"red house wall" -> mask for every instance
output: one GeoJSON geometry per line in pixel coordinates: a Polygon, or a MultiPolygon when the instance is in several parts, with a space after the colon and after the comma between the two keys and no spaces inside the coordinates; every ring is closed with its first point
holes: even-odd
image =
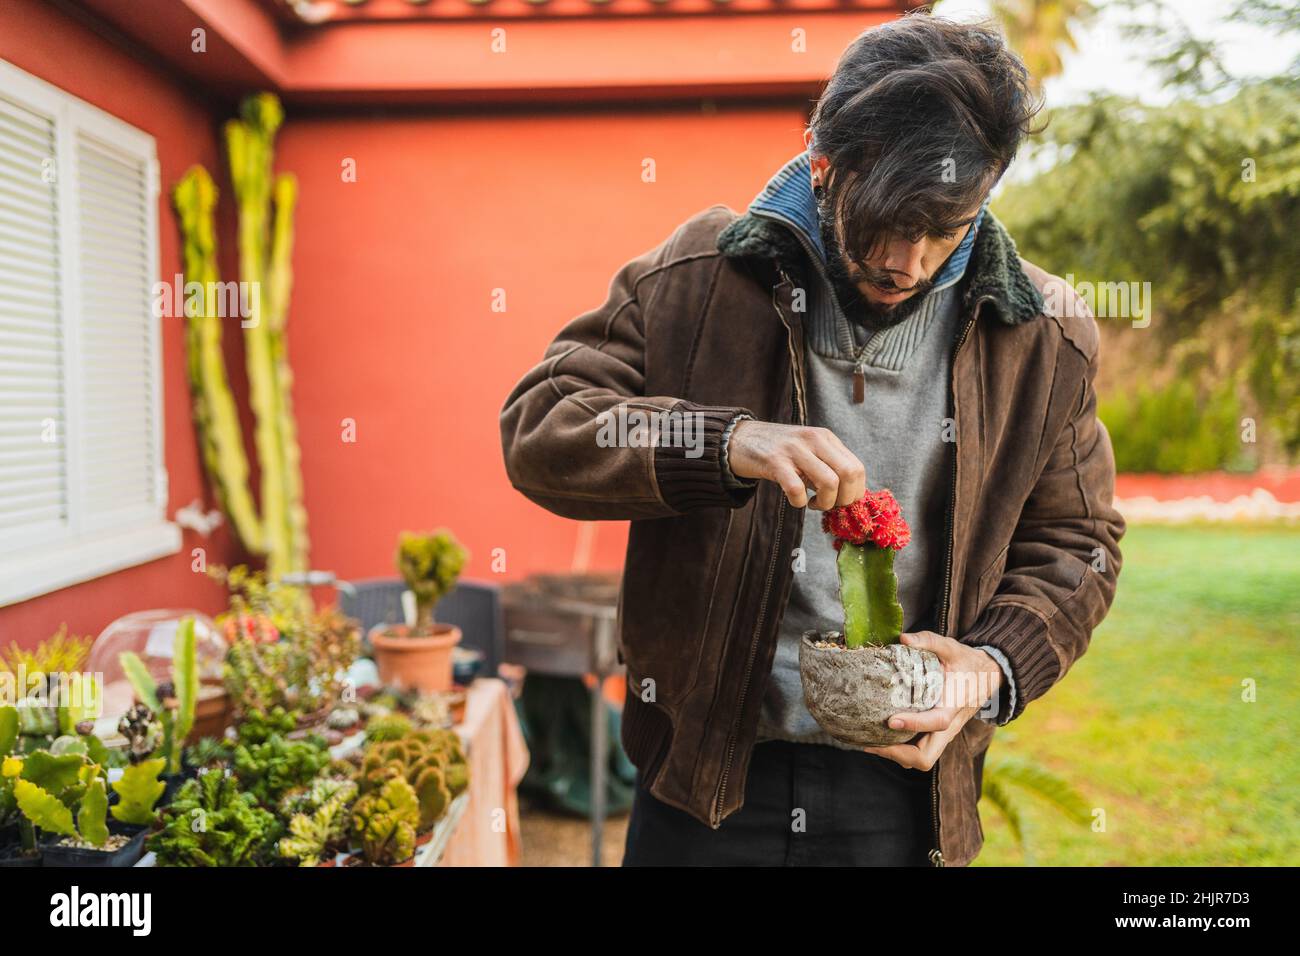
{"type": "MultiPolygon", "coordinates": [[[[742,210],[780,164],[800,150],[804,117],[800,108],[723,108],[707,113],[694,109],[518,115],[311,118],[290,114],[279,143],[278,162],[301,180],[291,320],[292,360],[314,563],[353,578],[389,574],[399,530],[447,525],[473,553],[466,574],[491,579],[493,549],[504,548],[506,578],[572,567],[580,526],[531,504],[509,486],[502,461],[497,417],[506,395],[568,319],[603,302],[613,274],[626,260],[656,245],[688,216],[719,201],[742,210]],[[356,443],[341,440],[343,419],[356,420],[356,443]],[[342,181],[343,160],[356,160],[357,182],[342,181]],[[492,312],[493,289],[505,290],[506,312],[492,312]],[[655,182],[642,181],[642,161],[655,160],[655,182]]],[[[593,567],[619,568],[627,537],[624,523],[601,523],[595,531],[593,567]]]]}
{"type": "MultiPolygon", "coordinates": [[[[164,191],[160,198],[160,274],[166,278],[181,270],[177,222],[164,192],[192,163],[201,163],[214,171],[219,161],[218,144],[210,110],[169,76],[150,67],[148,58],[135,56],[98,35],[83,23],[38,0],[5,0],[0,5],[0,58],[155,136],[164,191]]],[[[222,592],[204,577],[191,571],[191,547],[205,546],[209,561],[230,562],[237,554],[224,528],[206,543],[188,531],[178,554],[0,609],[0,648],[16,642],[27,647],[50,635],[65,621],[74,633],[94,635],[119,615],[156,606],[218,610],[222,592]]],[[[164,319],[162,337],[166,463],[170,482],[169,514],[197,497],[208,499],[190,418],[182,326],[164,319]]]]}
{"type": "MultiPolygon", "coordinates": [[[[802,107],[710,105],[532,112],[411,107],[397,114],[313,112],[289,101],[276,163],[301,181],[289,336],[314,565],[354,578],[392,574],[392,553],[399,530],[445,525],[473,552],[467,576],[492,579],[494,549],[504,549],[506,578],[571,568],[579,542],[579,524],[549,515],[512,490],[502,467],[497,416],[508,391],[568,319],[602,302],[613,274],[623,262],[658,243],[683,219],[717,201],[741,210],[774,170],[801,147],[802,107]],[[505,290],[507,311],[492,312],[493,289],[505,290]],[[357,182],[345,182],[343,160],[356,160],[357,182]],[[343,441],[344,419],[356,421],[356,442],[343,441]],[[654,182],[641,178],[646,158],[655,162],[654,182]]],[[[165,194],[192,162],[207,165],[222,186],[223,275],[233,275],[232,214],[217,132],[231,104],[208,102],[152,53],[103,38],[90,21],[32,0],[0,3],[0,57],[156,136],[165,195],[160,198],[161,276],[179,271],[177,224],[165,194]]],[[[34,644],[65,622],[76,632],[94,634],[119,614],[150,607],[220,608],[219,590],[190,569],[190,548],[204,544],[211,562],[241,559],[225,527],[206,543],[187,531],[181,554],[0,609],[0,643],[34,644]]],[[[210,504],[190,419],[182,327],[164,322],[165,444],[171,487],[169,514],[198,496],[210,504]]],[[[614,523],[596,527],[591,567],[616,569],[621,563],[627,527],[614,523]]],[[[226,335],[232,369],[242,368],[238,335],[226,335]]]]}

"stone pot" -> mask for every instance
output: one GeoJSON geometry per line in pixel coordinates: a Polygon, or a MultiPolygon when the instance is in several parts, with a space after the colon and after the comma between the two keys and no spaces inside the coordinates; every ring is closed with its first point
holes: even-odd
{"type": "Polygon", "coordinates": [[[807,631],[801,640],[799,662],[806,707],[824,731],[843,743],[860,746],[879,746],[904,743],[916,736],[916,731],[890,729],[886,723],[893,714],[929,710],[941,700],[944,674],[939,659],[934,653],[900,644],[846,649],[841,634],[807,631]],[[817,641],[828,642],[834,646],[818,646],[817,641]]]}

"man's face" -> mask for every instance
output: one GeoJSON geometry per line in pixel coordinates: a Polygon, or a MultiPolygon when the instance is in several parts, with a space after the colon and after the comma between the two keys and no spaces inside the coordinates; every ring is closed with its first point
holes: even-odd
{"type": "Polygon", "coordinates": [[[950,231],[939,235],[922,236],[913,241],[901,236],[891,236],[865,260],[856,263],[844,252],[839,227],[832,231],[827,223],[822,224],[823,240],[827,248],[830,271],[838,292],[844,295],[856,290],[858,300],[843,303],[850,316],[873,328],[886,328],[900,322],[915,311],[933,285],[934,276],[970,230],[979,210],[978,204],[950,231]]]}

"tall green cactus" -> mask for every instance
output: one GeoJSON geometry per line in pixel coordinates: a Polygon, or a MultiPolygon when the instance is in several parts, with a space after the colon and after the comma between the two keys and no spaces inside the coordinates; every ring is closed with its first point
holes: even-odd
{"type": "Polygon", "coordinates": [[[292,375],[288,360],[285,330],[292,281],[291,258],[297,183],[291,174],[272,174],[273,142],[284,117],[278,99],[264,92],[247,98],[241,106],[241,118],[226,123],[225,138],[238,214],[238,243],[241,283],[251,291],[252,316],[243,317],[247,374],[255,423],[254,442],[261,470],[260,516],[249,485],[249,465],[221,348],[221,321],[216,290],[219,279],[213,218],[218,189],[202,166],[193,166],[175,187],[172,197],[180,217],[186,282],[203,284],[203,307],[187,315],[188,365],[195,420],[203,450],[204,462],[220,502],[242,544],[252,553],[265,555],[270,578],[307,568],[307,516],[303,506],[299,447],[291,397],[292,375]]]}

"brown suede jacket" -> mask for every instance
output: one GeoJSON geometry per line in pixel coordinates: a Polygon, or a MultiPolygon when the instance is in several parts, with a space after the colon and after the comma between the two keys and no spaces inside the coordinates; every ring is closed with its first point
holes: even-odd
{"type": "MultiPolygon", "coordinates": [[[[741,806],[758,716],[792,582],[791,551],[798,546],[805,512],[790,505],[773,482],[737,490],[724,484],[719,455],[723,431],[742,412],[770,422],[805,423],[802,328],[793,293],[812,286],[809,262],[783,225],[716,205],[685,222],[666,241],[620,268],[605,304],[571,321],[508,398],[500,419],[507,472],[517,490],[555,514],[578,519],[632,520],[620,605],[620,645],[630,681],[621,739],[652,795],[715,827],[741,806]],[[637,430],[611,428],[611,415],[633,422],[652,413],[676,413],[678,430],[659,441],[637,440],[637,430]]],[[[1053,685],[1085,650],[1115,593],[1124,521],[1112,506],[1114,464],[1109,438],[1095,414],[1098,329],[1085,305],[1063,281],[1020,259],[1005,229],[989,215],[976,239],[962,285],[963,316],[953,348],[949,413],[955,424],[939,631],[967,644],[995,646],[1010,662],[1018,693],[1012,720],[1053,685]]],[[[933,770],[934,864],[965,865],[984,842],[976,805],[993,724],[973,718],[949,745],[933,770]]]]}

